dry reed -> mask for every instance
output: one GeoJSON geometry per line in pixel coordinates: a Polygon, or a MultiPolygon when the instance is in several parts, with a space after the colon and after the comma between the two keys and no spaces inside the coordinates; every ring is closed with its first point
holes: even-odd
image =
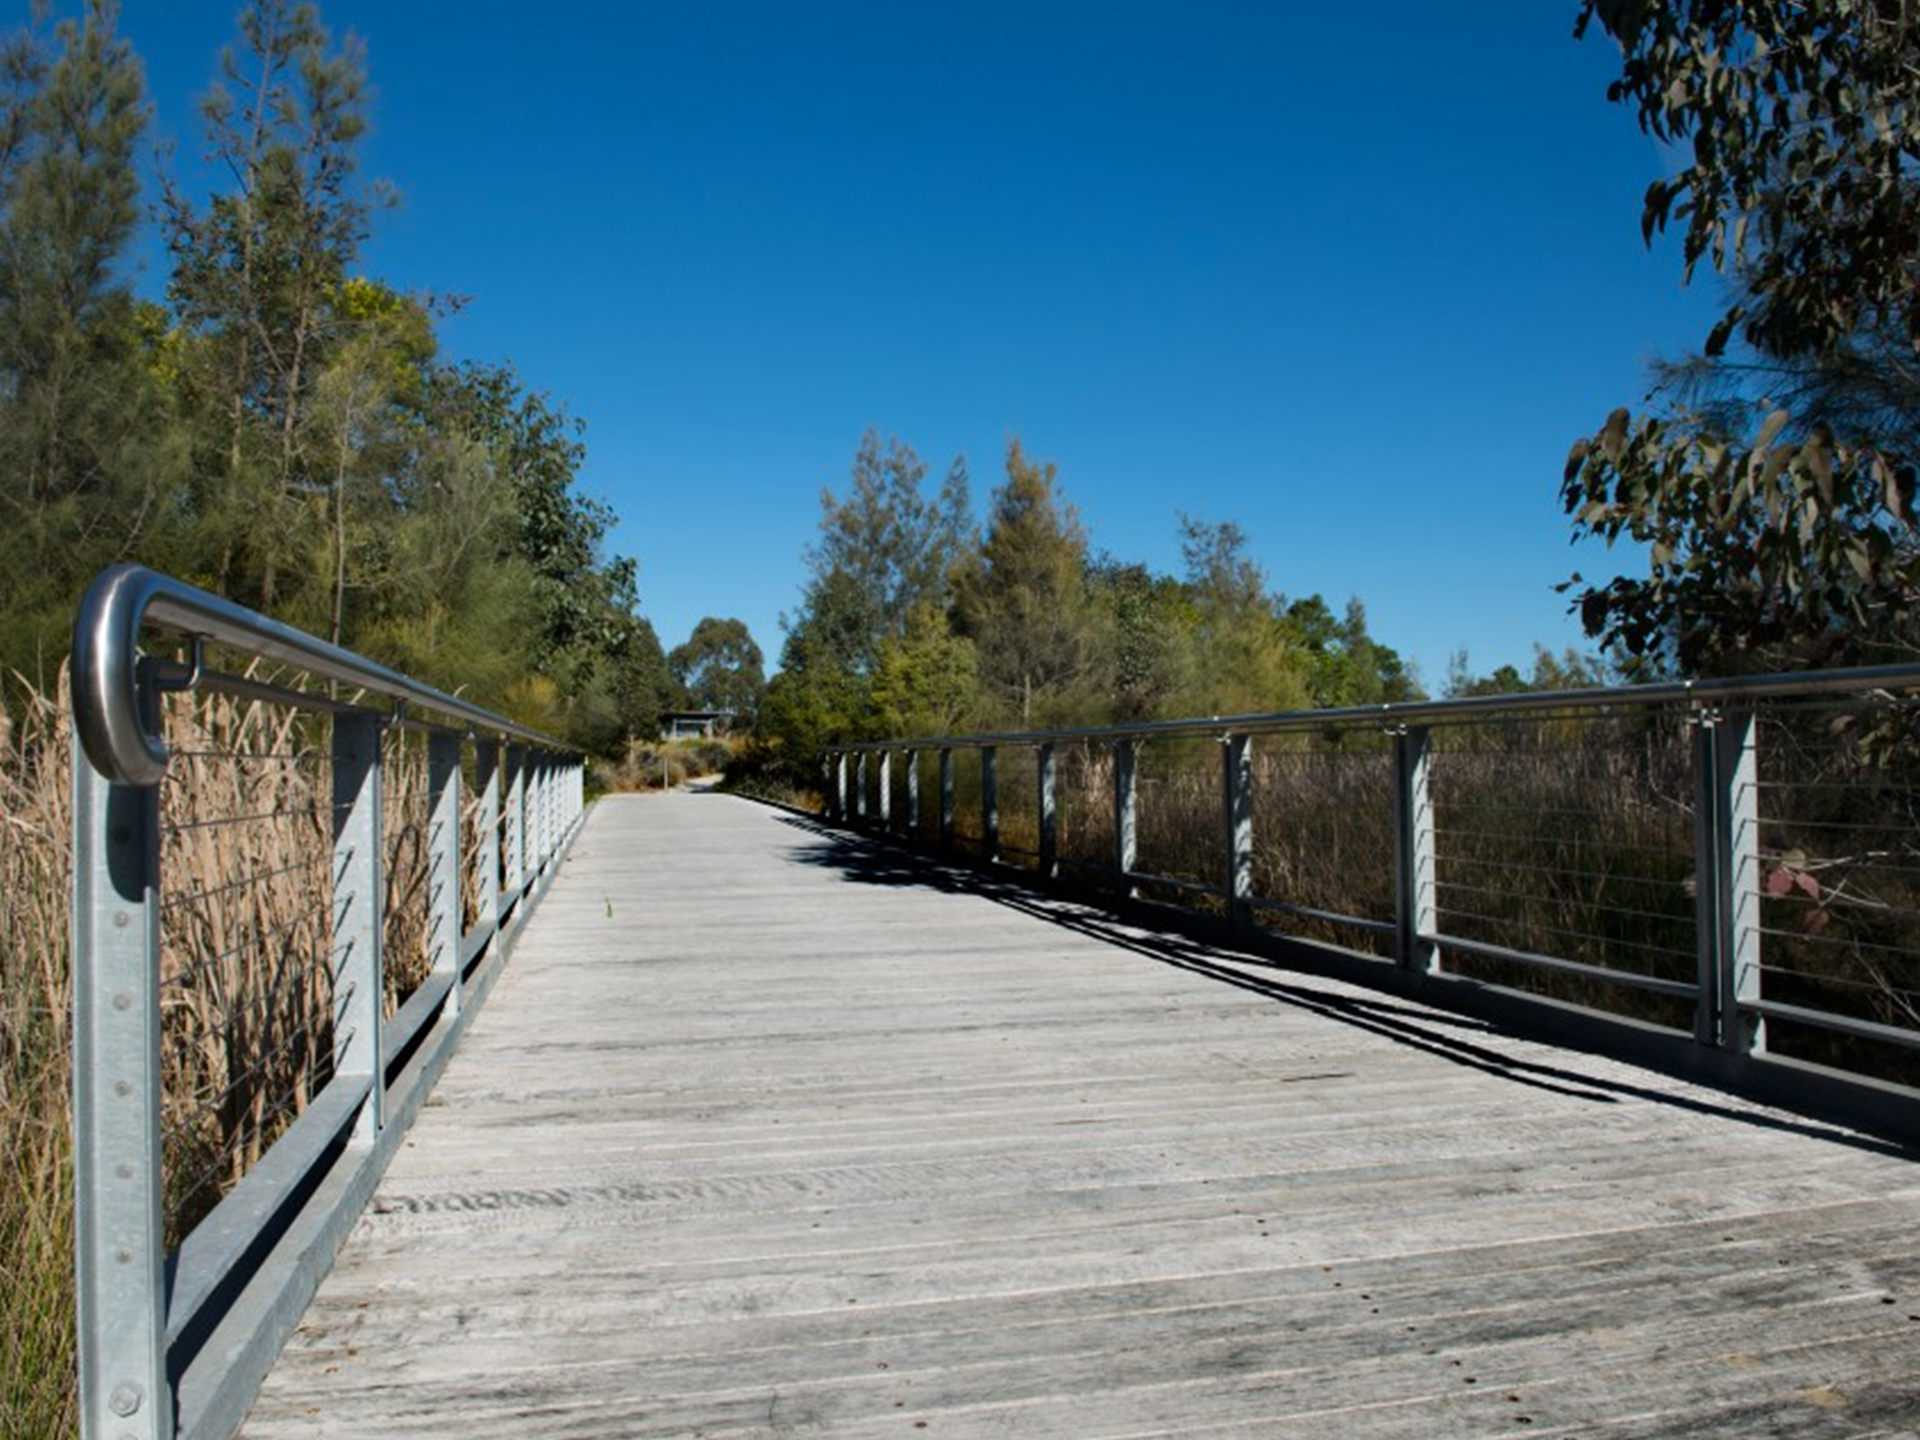
{"type": "Polygon", "coordinates": [[[0,704],[0,824],[7,834],[0,846],[0,1152],[7,1160],[0,1182],[0,1255],[6,1256],[7,1280],[0,1287],[0,1438],[34,1440],[72,1435],[77,1430],[70,1124],[71,992],[68,928],[71,823],[66,678],[63,671],[55,697],[21,687],[11,714],[0,704]]]}

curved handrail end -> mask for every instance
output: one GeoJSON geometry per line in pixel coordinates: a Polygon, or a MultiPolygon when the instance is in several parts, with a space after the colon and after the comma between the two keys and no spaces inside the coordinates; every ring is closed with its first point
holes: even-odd
{"type": "Polygon", "coordinates": [[[138,636],[147,609],[161,578],[144,566],[121,562],[101,572],[89,586],[76,615],[72,648],[73,719],[86,756],[95,769],[114,783],[143,787],[155,785],[165,776],[169,755],[163,740],[148,731],[141,715],[138,676],[138,636]]]}

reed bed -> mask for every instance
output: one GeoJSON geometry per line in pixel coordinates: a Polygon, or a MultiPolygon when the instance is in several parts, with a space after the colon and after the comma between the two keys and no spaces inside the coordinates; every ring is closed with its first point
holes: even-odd
{"type": "MultiPolygon", "coordinates": [[[[1747,898],[1757,909],[1762,959],[1761,990],[1768,998],[1920,1032],[1920,703],[1884,699],[1869,706],[1804,705],[1767,712],[1757,726],[1760,762],[1755,801],[1761,824],[1761,862],[1747,898]]],[[[1768,1047],[1920,1085],[1920,1051],[1826,1032],[1777,1020],[1768,1022],[1768,1047]]]]}
{"type": "Polygon", "coordinates": [[[1115,760],[1111,746],[1082,742],[1059,746],[1056,753],[1057,854],[1064,869],[1092,873],[1109,871],[1116,860],[1115,817],[1113,800],[1115,760]]]}
{"type": "Polygon", "coordinates": [[[1328,736],[1292,735],[1256,738],[1253,762],[1253,893],[1287,909],[1256,906],[1256,916],[1289,933],[1349,947],[1382,959],[1392,956],[1392,942],[1372,929],[1322,918],[1331,913],[1378,924],[1395,920],[1394,752],[1389,738],[1377,732],[1347,731],[1328,736]]]}
{"type": "Polygon", "coordinates": [[[0,1284],[0,1438],[20,1440],[70,1436],[77,1433],[70,1121],[71,983],[68,928],[71,814],[66,676],[62,672],[55,696],[20,686],[0,702],[0,893],[0,1152],[7,1168],[0,1175],[0,1254],[6,1257],[6,1284],[0,1284]]]}
{"type": "Polygon", "coordinates": [[[996,760],[996,792],[998,819],[997,848],[1000,859],[1023,868],[1036,868],[1039,859],[1038,752],[1035,746],[1011,745],[998,748],[996,760]]]}
{"type": "Polygon", "coordinates": [[[322,727],[295,710],[217,694],[170,696],[164,717],[174,758],[161,789],[161,914],[162,1123],[168,1245],[176,1245],[259,1158],[329,1078],[333,1048],[330,918],[324,909],[332,842],[331,777],[322,727]]]}
{"type": "MultiPolygon", "coordinates": [[[[1447,935],[1577,962],[1619,974],[1691,983],[1698,974],[1692,730],[1683,712],[1512,721],[1436,732],[1431,765],[1440,930],[1447,935]]],[[[1690,1005],[1599,978],[1582,978],[1478,956],[1456,949],[1444,950],[1447,969],[1684,1030],[1693,1024],[1690,1005]]]]}

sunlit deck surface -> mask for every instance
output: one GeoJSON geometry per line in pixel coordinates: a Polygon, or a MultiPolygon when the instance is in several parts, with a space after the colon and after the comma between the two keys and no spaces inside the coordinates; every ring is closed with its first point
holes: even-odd
{"type": "Polygon", "coordinates": [[[603,802],[268,1384],[243,1434],[268,1437],[1035,1437],[1855,1436],[1920,1434],[1920,1163],[1874,1142],[1612,1061],[1570,1053],[1331,981],[1303,978],[951,871],[735,798],[683,793],[603,802]]]}

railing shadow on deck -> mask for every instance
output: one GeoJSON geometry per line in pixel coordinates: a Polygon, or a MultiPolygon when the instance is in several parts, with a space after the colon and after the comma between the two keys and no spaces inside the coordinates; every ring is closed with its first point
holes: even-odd
{"type": "MultiPolygon", "coordinates": [[[[1803,1104],[1804,1114],[1708,1099],[1716,1088],[1732,1102],[1750,1089],[1672,1062],[1672,1055],[1636,1046],[1637,1035],[1596,1035],[1562,1013],[1532,1014],[1533,998],[1501,995],[1468,982],[1427,986],[1400,999],[1397,972],[1294,946],[1283,937],[1233,932],[1220,922],[1163,905],[1117,898],[1059,880],[1044,884],[1022,869],[923,852],[889,837],[850,829],[824,819],[789,810],[780,820],[812,841],[791,853],[794,862],[832,871],[851,883],[974,896],[1134,955],[1328,1019],[1515,1085],[1602,1105],[1638,1101],[1889,1156],[1920,1160],[1920,1141],[1858,1129],[1854,1115],[1803,1104]],[[1584,1053],[1625,1059],[1696,1083],[1691,1094],[1519,1056],[1501,1043],[1544,1039],[1584,1053]],[[1353,995],[1351,985],[1379,991],[1385,980],[1386,993],[1353,995]],[[1338,988],[1317,986],[1315,979],[1334,981],[1338,988]]],[[[1752,1095],[1778,1104],[1779,1096],[1752,1095]]]]}

